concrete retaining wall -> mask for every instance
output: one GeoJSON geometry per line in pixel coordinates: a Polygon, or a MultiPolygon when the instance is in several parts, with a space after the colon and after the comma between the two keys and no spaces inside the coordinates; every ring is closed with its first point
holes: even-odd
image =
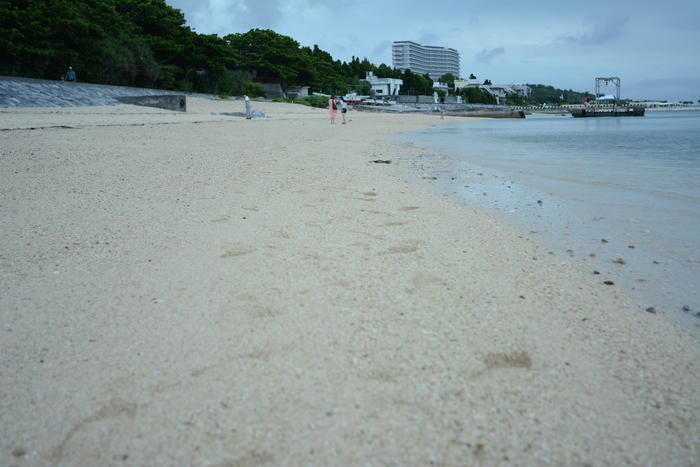
{"type": "Polygon", "coordinates": [[[434,104],[434,97],[425,95],[410,95],[412,96],[404,95],[396,96],[395,101],[402,104],[434,104]]]}
{"type": "MultiPolygon", "coordinates": [[[[434,97],[427,95],[413,95],[409,96],[405,95],[399,95],[394,99],[397,103],[406,104],[434,104],[434,97]]],[[[445,96],[444,99],[445,104],[457,104],[458,102],[457,96],[445,96]]]]}
{"type": "Polygon", "coordinates": [[[162,108],[168,110],[186,112],[186,95],[159,95],[157,96],[135,96],[115,97],[115,99],[122,103],[143,106],[162,108]]]}
{"type": "MultiPolygon", "coordinates": [[[[151,96],[173,95],[182,96],[182,92],[166,90],[75,82],[71,83],[55,80],[46,80],[18,77],[0,76],[0,107],[58,107],[119,105],[118,97],[151,96]]],[[[183,93],[189,96],[215,99],[219,96],[193,93],[183,93]]],[[[174,110],[180,111],[179,102],[174,110]]]]}

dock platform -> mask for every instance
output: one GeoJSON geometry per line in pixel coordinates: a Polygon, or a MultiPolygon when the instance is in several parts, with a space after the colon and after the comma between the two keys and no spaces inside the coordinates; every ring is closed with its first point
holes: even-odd
{"type": "Polygon", "coordinates": [[[601,107],[578,108],[570,110],[573,117],[610,117],[633,116],[645,116],[645,107],[619,106],[617,107],[599,108],[601,107]]]}

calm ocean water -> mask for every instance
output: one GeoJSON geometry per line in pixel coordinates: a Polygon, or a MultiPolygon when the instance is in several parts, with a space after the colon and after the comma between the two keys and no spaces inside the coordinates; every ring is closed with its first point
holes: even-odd
{"type": "Polygon", "coordinates": [[[694,327],[700,323],[694,314],[700,311],[700,111],[673,112],[648,112],[645,117],[591,118],[575,119],[570,116],[532,115],[524,119],[507,119],[461,122],[401,135],[403,139],[425,149],[420,157],[403,163],[410,167],[408,176],[427,184],[438,192],[467,199],[470,203],[496,210],[503,217],[543,236],[553,253],[574,256],[590,263],[590,267],[601,272],[601,281],[609,278],[631,289],[650,306],[670,312],[694,327]],[[621,257],[625,264],[613,263],[621,257]]]}

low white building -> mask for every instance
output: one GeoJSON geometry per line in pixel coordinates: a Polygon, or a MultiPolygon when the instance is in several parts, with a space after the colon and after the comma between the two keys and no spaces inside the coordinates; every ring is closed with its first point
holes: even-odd
{"type": "Polygon", "coordinates": [[[510,88],[506,86],[494,85],[483,85],[479,88],[486,91],[490,94],[497,98],[497,104],[505,104],[505,101],[508,94],[512,93],[510,88]]]}
{"type": "Polygon", "coordinates": [[[448,84],[447,83],[443,83],[438,81],[434,81],[433,85],[433,89],[435,90],[439,90],[443,91],[447,94],[449,90],[448,84]]]}
{"type": "Polygon", "coordinates": [[[531,93],[531,89],[529,86],[522,84],[511,84],[506,86],[510,87],[516,94],[518,94],[525,98],[529,97],[530,93],[531,93]]]}
{"type": "Polygon", "coordinates": [[[379,78],[374,76],[373,72],[367,71],[365,80],[368,81],[372,89],[377,97],[393,96],[398,95],[404,80],[392,78],[379,78]]]}
{"type": "Polygon", "coordinates": [[[455,81],[454,79],[455,90],[468,87],[480,87],[481,83],[476,79],[456,79],[455,81]]]}
{"type": "Polygon", "coordinates": [[[455,89],[471,87],[476,87],[484,90],[495,97],[496,97],[498,104],[504,104],[508,94],[516,94],[526,98],[530,95],[531,88],[526,85],[519,84],[497,85],[489,85],[481,84],[477,79],[469,79],[467,80],[455,80],[455,89]]]}

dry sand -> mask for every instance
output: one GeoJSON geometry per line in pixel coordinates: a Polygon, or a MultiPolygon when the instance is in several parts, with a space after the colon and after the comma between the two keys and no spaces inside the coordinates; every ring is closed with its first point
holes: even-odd
{"type": "Polygon", "coordinates": [[[270,117],[248,121],[219,114],[242,111],[242,103],[189,99],[187,114],[130,106],[59,109],[0,109],[0,465],[698,465],[700,440],[698,338],[661,313],[652,314],[616,286],[607,286],[570,259],[548,255],[546,246],[483,211],[429,193],[400,179],[400,164],[372,164],[371,159],[393,159],[411,149],[387,138],[389,134],[441,123],[435,116],[353,113],[350,125],[329,125],[326,111],[285,104],[253,103],[270,117]]]}

